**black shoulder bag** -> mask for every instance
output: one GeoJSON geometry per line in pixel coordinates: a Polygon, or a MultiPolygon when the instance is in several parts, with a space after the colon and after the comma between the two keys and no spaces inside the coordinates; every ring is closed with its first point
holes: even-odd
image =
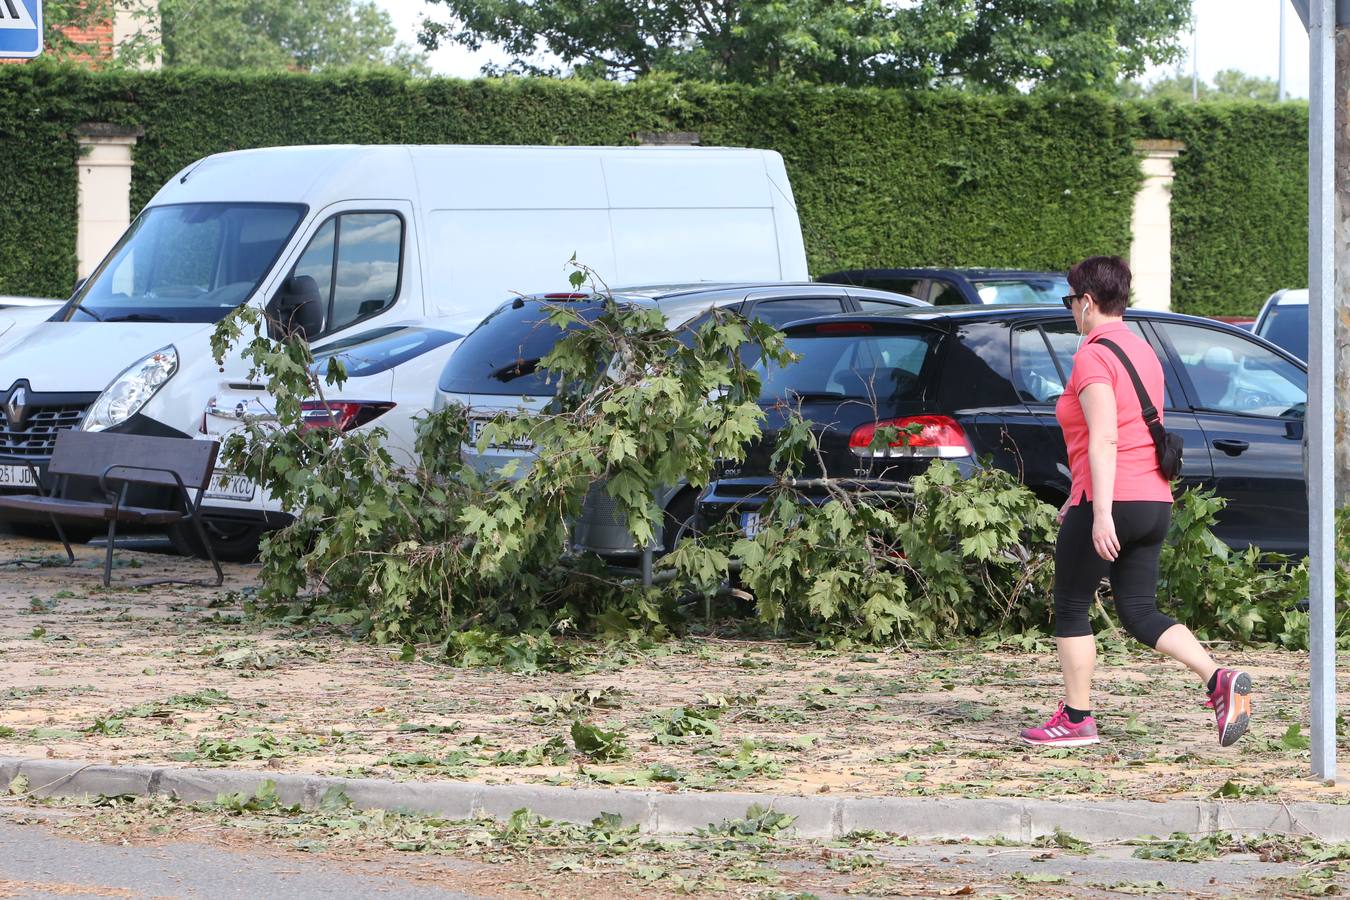
{"type": "Polygon", "coordinates": [[[1183,438],[1179,434],[1167,431],[1161,423],[1157,411],[1143,385],[1136,370],[1123,350],[1109,339],[1099,338],[1095,341],[1110,349],[1120,361],[1131,379],[1139,399],[1144,421],[1153,439],[1159,465],[1162,472],[1169,481],[1177,477],[1181,471],[1183,452],[1183,438]]]}

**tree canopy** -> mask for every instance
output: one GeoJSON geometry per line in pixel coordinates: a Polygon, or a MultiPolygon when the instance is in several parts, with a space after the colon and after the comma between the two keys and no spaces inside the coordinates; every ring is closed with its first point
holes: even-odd
{"type": "Polygon", "coordinates": [[[426,19],[419,39],[428,49],[452,42],[475,50],[488,43],[502,46],[513,57],[504,70],[522,73],[626,79],[661,73],[689,79],[751,83],[785,80],[834,85],[920,87],[952,85],[1000,92],[1051,85],[1066,89],[1107,88],[1142,73],[1148,66],[1177,60],[1182,54],[1177,35],[1189,22],[1191,0],[829,0],[509,0],[425,0],[448,16],[426,19]]]}
{"type": "Polygon", "coordinates": [[[389,14],[369,0],[160,0],[163,65],[312,71],[336,67],[392,67],[423,73],[427,69],[422,52],[398,41],[389,14]]]}
{"type": "MultiPolygon", "coordinates": [[[[1271,102],[1278,100],[1278,82],[1270,78],[1251,75],[1235,69],[1227,69],[1216,72],[1212,82],[1198,80],[1195,100],[1249,100],[1271,102]]],[[[1192,75],[1178,70],[1171,75],[1146,85],[1133,82],[1122,85],[1122,94],[1129,98],[1165,99],[1187,103],[1193,99],[1192,86],[1192,75]]]]}

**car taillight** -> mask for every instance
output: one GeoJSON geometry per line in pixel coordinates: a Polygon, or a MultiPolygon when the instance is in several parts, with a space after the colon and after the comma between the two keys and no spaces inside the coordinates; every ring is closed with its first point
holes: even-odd
{"type": "Polygon", "coordinates": [[[390,402],[345,401],[307,401],[302,404],[302,427],[308,429],[336,427],[341,433],[364,425],[393,408],[395,404],[390,402]]]}
{"type": "Polygon", "coordinates": [[[853,431],[849,442],[850,450],[856,455],[864,457],[920,457],[953,458],[970,456],[973,452],[961,426],[951,417],[939,415],[919,415],[864,424],[853,431]],[[894,428],[902,433],[886,446],[872,447],[877,430],[884,427],[894,428]],[[917,433],[909,434],[909,429],[918,426],[917,433]]]}

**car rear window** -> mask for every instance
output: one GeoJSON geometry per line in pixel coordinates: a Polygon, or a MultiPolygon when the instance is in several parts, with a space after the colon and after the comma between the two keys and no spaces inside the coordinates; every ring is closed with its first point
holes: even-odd
{"type": "Polygon", "coordinates": [[[584,319],[593,320],[603,312],[602,303],[592,301],[522,300],[505,304],[494,312],[467,336],[451,356],[442,372],[439,384],[440,390],[447,393],[528,396],[555,396],[556,378],[537,365],[564,335],[564,329],[549,323],[549,314],[557,303],[566,303],[584,319]]]}
{"type": "Polygon", "coordinates": [[[770,364],[764,367],[761,399],[766,401],[787,400],[805,402],[839,400],[891,401],[918,400],[923,392],[922,375],[940,339],[940,334],[925,328],[911,331],[881,333],[797,334],[786,338],[787,348],[800,357],[797,361],[781,367],[770,364]]]}
{"type": "Polygon", "coordinates": [[[1072,293],[1067,280],[1061,277],[1050,276],[1042,278],[1008,278],[972,281],[973,285],[983,304],[1062,304],[1062,297],[1072,293]]]}
{"type": "Polygon", "coordinates": [[[1275,305],[1268,312],[1261,325],[1259,335],[1302,360],[1306,360],[1308,355],[1308,305],[1275,305]]]}

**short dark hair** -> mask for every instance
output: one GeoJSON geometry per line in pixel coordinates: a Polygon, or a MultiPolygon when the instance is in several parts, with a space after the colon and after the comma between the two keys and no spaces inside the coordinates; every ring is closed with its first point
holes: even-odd
{"type": "Polygon", "coordinates": [[[1102,313],[1111,316],[1122,316],[1128,304],[1131,282],[1131,272],[1127,263],[1118,256],[1095,256],[1084,259],[1072,267],[1068,274],[1068,281],[1075,294],[1091,294],[1102,313]]]}

